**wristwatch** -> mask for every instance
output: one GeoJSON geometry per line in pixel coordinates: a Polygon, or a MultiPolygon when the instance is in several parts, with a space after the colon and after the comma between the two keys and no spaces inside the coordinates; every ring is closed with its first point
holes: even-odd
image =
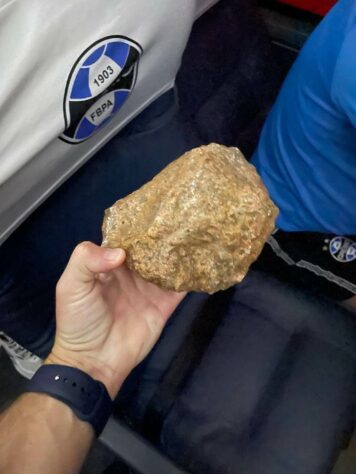
{"type": "Polygon", "coordinates": [[[42,365],[27,385],[25,392],[46,394],[68,405],[79,419],[91,424],[97,436],[101,434],[112,412],[113,403],[104,384],[94,379],[84,372],[78,369],[71,367],[59,365],[42,365]]]}

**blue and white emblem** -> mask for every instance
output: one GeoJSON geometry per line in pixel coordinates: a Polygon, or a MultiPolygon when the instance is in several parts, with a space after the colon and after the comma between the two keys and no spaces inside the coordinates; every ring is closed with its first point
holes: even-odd
{"type": "Polygon", "coordinates": [[[139,61],[142,51],[141,46],[132,40],[119,36],[111,36],[98,41],[84,52],[73,67],[67,83],[64,101],[64,106],[66,129],[60,138],[67,142],[75,144],[85,141],[112,118],[123,106],[133,89],[136,81],[139,61]]]}
{"type": "Polygon", "coordinates": [[[329,250],[334,259],[340,262],[344,263],[353,262],[356,258],[356,243],[350,239],[342,236],[339,236],[332,239],[329,244],[329,250]]]}

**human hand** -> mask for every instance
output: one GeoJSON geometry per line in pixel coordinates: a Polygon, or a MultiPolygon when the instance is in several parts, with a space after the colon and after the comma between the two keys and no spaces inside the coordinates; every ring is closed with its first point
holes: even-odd
{"type": "Polygon", "coordinates": [[[158,339],[169,317],[186,294],[163,290],[141,278],[124,264],[125,252],[119,249],[113,250],[99,247],[87,241],[79,245],[73,253],[67,267],[57,285],[56,298],[56,315],[57,327],[55,343],[46,363],[67,365],[79,368],[105,384],[111,397],[115,397],[120,387],[133,368],[145,358],[158,339]]]}

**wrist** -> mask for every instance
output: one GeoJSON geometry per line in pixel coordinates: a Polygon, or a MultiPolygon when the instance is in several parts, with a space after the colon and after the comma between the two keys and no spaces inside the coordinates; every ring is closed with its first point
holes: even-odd
{"type": "Polygon", "coordinates": [[[25,392],[40,394],[44,394],[61,402],[69,407],[76,417],[83,422],[89,423],[94,430],[96,436],[100,436],[112,412],[113,402],[108,392],[103,383],[94,379],[88,374],[77,368],[64,365],[52,364],[47,363],[42,366],[28,383],[25,388],[25,392]]]}
{"type": "Polygon", "coordinates": [[[113,371],[108,367],[95,361],[88,357],[82,357],[75,353],[73,354],[66,352],[58,351],[54,345],[54,347],[44,363],[47,365],[62,365],[78,369],[87,374],[93,379],[102,382],[106,388],[112,400],[114,400],[124,380],[117,380],[113,371]]]}

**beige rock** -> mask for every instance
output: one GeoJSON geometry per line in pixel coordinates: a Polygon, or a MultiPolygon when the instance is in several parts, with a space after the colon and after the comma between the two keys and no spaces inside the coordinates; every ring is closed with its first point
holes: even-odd
{"type": "Polygon", "coordinates": [[[248,163],[239,149],[212,144],[190,151],[169,165],[151,181],[107,210],[103,225],[103,245],[112,248],[121,247],[127,251],[127,265],[145,279],[167,289],[178,291],[199,291],[211,293],[230,287],[244,278],[250,266],[259,255],[266,240],[274,228],[277,211],[254,167],[248,163]]]}

